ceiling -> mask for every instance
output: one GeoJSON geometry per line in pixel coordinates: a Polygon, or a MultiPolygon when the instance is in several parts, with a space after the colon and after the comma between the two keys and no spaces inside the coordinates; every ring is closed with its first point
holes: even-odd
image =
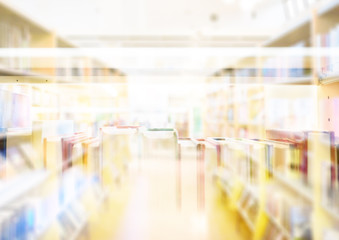
{"type": "MultiPolygon", "coordinates": [[[[194,48],[253,47],[258,46],[277,31],[284,22],[284,13],[279,0],[143,0],[60,0],[56,1],[48,0],[11,0],[12,3],[29,16],[50,28],[55,30],[57,34],[63,36],[80,47],[99,48],[151,48],[153,53],[152,57],[142,55],[137,53],[132,56],[112,56],[108,61],[114,67],[120,69],[129,75],[155,76],[182,75],[206,76],[217,69],[224,67],[227,61],[214,58],[191,56],[183,56],[170,57],[161,55],[157,48],[194,48]]],[[[105,59],[99,55],[98,58],[105,59]]]]}
{"type": "Polygon", "coordinates": [[[281,1],[275,0],[161,0],[61,0],[56,1],[48,0],[10,0],[17,6],[41,22],[56,30],[58,34],[65,35],[77,40],[93,38],[95,36],[107,43],[123,36],[131,36],[135,39],[157,36],[232,36],[236,35],[257,36],[268,35],[279,25],[283,23],[284,17],[283,9],[278,3],[281,1]]]}

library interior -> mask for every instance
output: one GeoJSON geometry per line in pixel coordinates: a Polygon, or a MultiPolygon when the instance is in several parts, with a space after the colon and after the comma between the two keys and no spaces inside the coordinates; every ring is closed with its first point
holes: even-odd
{"type": "Polygon", "coordinates": [[[339,240],[339,0],[58,0],[0,0],[0,240],[206,240],[339,240]]]}

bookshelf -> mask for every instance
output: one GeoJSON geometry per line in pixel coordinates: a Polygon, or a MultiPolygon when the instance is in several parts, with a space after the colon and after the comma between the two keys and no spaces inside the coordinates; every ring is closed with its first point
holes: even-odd
{"type": "MultiPolygon", "coordinates": [[[[209,102],[206,106],[205,125],[205,136],[223,136],[239,138],[259,138],[267,139],[266,129],[272,129],[317,130],[332,132],[337,137],[339,133],[338,116],[339,83],[338,56],[324,54],[319,56],[306,56],[293,59],[274,57],[248,57],[241,59],[210,76],[206,81],[207,85],[217,82],[224,88],[208,92],[207,98],[209,102]],[[261,121],[250,120],[255,114],[262,114],[261,121]],[[224,115],[219,111],[225,111],[226,117],[220,117],[213,121],[215,114],[224,115]],[[248,91],[237,99],[237,91],[244,91],[248,91]],[[273,70],[283,65],[285,69],[273,70]],[[264,109],[262,113],[258,113],[257,109],[264,109]],[[285,114],[283,105],[288,106],[285,114]],[[299,109],[292,113],[291,108],[299,109]],[[214,128],[206,127],[213,123],[214,128]],[[240,86],[241,90],[237,90],[237,84],[240,86]],[[277,112],[273,109],[279,105],[277,112]],[[296,105],[303,105],[304,109],[296,105]],[[218,96],[223,96],[221,101],[218,96]]],[[[331,239],[332,231],[336,231],[339,224],[338,211],[333,199],[324,199],[324,186],[329,186],[324,180],[331,170],[330,160],[334,153],[328,147],[338,144],[333,142],[326,146],[311,132],[306,131],[314,142],[309,142],[309,152],[313,152],[311,170],[314,179],[312,187],[307,186],[301,181],[297,181],[277,172],[268,178],[264,176],[259,182],[259,186],[265,190],[259,191],[259,212],[253,235],[253,239],[272,239],[265,229],[272,228],[272,234],[279,235],[281,239],[293,239],[291,232],[283,226],[281,222],[266,209],[269,193],[273,194],[273,190],[268,190],[270,185],[282,195],[288,196],[295,201],[311,208],[312,214],[309,218],[312,230],[312,239],[331,239]],[[313,144],[318,141],[317,147],[313,144]]],[[[339,35],[339,1],[335,0],[329,1],[317,1],[309,11],[295,19],[284,27],[280,33],[263,43],[262,47],[321,48],[325,50],[330,48],[336,51],[339,46],[335,42],[339,35]]],[[[236,182],[239,174],[231,174],[235,179],[230,178],[229,168],[225,167],[216,174],[221,186],[232,199],[235,192],[248,188],[252,184],[242,181],[243,186],[237,189],[236,182]]],[[[238,209],[240,215],[244,215],[241,209],[238,209]]],[[[264,163],[259,164],[267,169],[264,163]]],[[[244,216],[244,223],[248,221],[244,216]]],[[[333,187],[332,192],[337,192],[333,187]]]]}
{"type": "MultiPolygon", "coordinates": [[[[0,178],[1,208],[12,213],[0,218],[0,239],[78,239],[85,230],[93,212],[98,208],[107,194],[107,185],[102,184],[103,174],[99,152],[100,146],[97,132],[102,123],[113,119],[117,122],[125,120],[126,115],[121,115],[118,109],[127,109],[127,101],[128,93],[126,76],[118,70],[111,67],[104,61],[83,56],[64,58],[32,56],[28,57],[0,57],[0,64],[0,108],[1,148],[0,178]],[[35,220],[33,225],[27,226],[27,230],[16,232],[14,228],[23,223],[14,222],[13,218],[23,218],[34,213],[35,220]],[[103,92],[102,82],[114,88],[116,94],[103,93],[100,97],[93,97],[92,91],[103,92]],[[66,136],[72,136],[73,140],[67,139],[71,152],[66,161],[63,157],[66,136]],[[85,136],[80,140],[74,141],[79,130],[85,131],[85,136]],[[99,111],[88,112],[99,105],[103,108],[99,111]],[[77,108],[88,110],[80,114],[77,108]],[[66,119],[76,119],[73,122],[66,119]]],[[[15,8],[7,1],[0,0],[0,48],[77,48],[74,44],[15,8]]]]}
{"type": "MultiPolygon", "coordinates": [[[[240,87],[234,86],[226,87],[222,88],[217,91],[209,93],[207,96],[205,115],[205,132],[206,136],[218,136],[241,137],[254,137],[263,136],[264,116],[263,112],[264,107],[265,93],[263,87],[259,86],[251,86],[245,85],[240,87]]],[[[221,78],[216,78],[218,82],[221,78]]]]}
{"type": "MultiPolygon", "coordinates": [[[[102,79],[99,80],[98,77],[108,77],[122,75],[118,71],[107,66],[107,64],[97,59],[90,59],[87,57],[71,58],[65,59],[61,58],[45,57],[44,58],[38,57],[18,57],[14,58],[0,58],[0,72],[1,76],[10,76],[21,77],[18,82],[24,82],[28,83],[43,79],[44,84],[48,79],[48,83],[55,82],[68,82],[72,76],[76,76],[75,80],[79,82],[79,75],[81,81],[94,82],[102,81],[102,79]],[[85,80],[81,77],[87,77],[85,80]]],[[[78,47],[61,36],[58,36],[54,31],[49,29],[23,13],[17,10],[6,1],[0,0],[0,21],[1,19],[0,30],[1,34],[0,43],[0,48],[75,48],[78,47]]],[[[10,78],[3,78],[4,82],[12,82],[10,78]]]]}
{"type": "MultiPolygon", "coordinates": [[[[262,140],[255,140],[226,138],[222,145],[221,151],[222,161],[215,175],[219,181],[221,188],[225,191],[247,226],[253,233],[253,239],[271,239],[280,235],[287,239],[304,238],[311,234],[315,236],[319,235],[317,239],[321,239],[325,229],[325,225],[321,225],[317,219],[321,219],[323,224],[327,222],[325,212],[331,211],[327,208],[320,207],[320,184],[321,180],[318,175],[319,171],[319,156],[323,157],[325,161],[330,161],[331,146],[330,142],[329,133],[325,132],[309,132],[305,133],[287,132],[282,131],[281,134],[307,134],[307,142],[308,148],[301,151],[307,154],[309,166],[307,175],[294,168],[289,164],[301,164],[303,155],[299,153],[298,157],[293,157],[296,152],[295,145],[284,141],[262,140]],[[301,220],[307,228],[298,229],[301,220]],[[304,177],[309,175],[312,182],[306,182],[304,177]]],[[[334,210],[327,218],[337,221],[334,210]]]]}
{"type": "MultiPolygon", "coordinates": [[[[316,74],[314,74],[318,81],[319,87],[318,97],[319,119],[319,127],[325,130],[334,132],[337,138],[338,132],[338,127],[336,123],[337,115],[337,111],[336,106],[339,92],[338,89],[339,87],[338,82],[339,78],[337,61],[339,56],[328,56],[324,55],[319,57],[315,62],[316,74]]],[[[337,13],[339,9],[339,1],[328,1],[319,7],[318,11],[314,13],[314,44],[316,47],[329,48],[336,48],[339,46],[335,43],[335,39],[337,39],[339,26],[339,18],[337,13]]],[[[337,217],[337,211],[334,206],[327,201],[327,197],[324,197],[324,186],[327,186],[326,179],[326,169],[320,174],[316,175],[319,181],[322,185],[318,186],[316,199],[317,201],[317,206],[316,210],[318,213],[321,221],[314,225],[316,237],[320,239],[321,234],[325,231],[329,232],[332,229],[338,226],[339,219],[337,217]]],[[[324,169],[325,165],[329,164],[325,161],[318,162],[318,167],[324,169]]],[[[336,192],[335,188],[331,188],[331,191],[336,192]]]]}
{"type": "MultiPolygon", "coordinates": [[[[117,105],[109,106],[117,109],[122,108],[126,108],[126,101],[116,100],[120,97],[126,100],[127,94],[126,77],[120,72],[107,66],[103,61],[86,57],[67,58],[41,57],[10,58],[0,58],[0,81],[5,84],[43,84],[41,85],[32,85],[32,89],[30,95],[34,102],[32,120],[45,120],[58,119],[65,115],[59,111],[63,108],[60,104],[62,98],[60,93],[74,88],[72,86],[62,85],[57,86],[60,92],[57,93],[53,90],[53,86],[49,87],[44,85],[55,83],[72,83],[76,84],[89,83],[105,83],[120,84],[117,97],[112,101],[117,105]]],[[[1,34],[0,43],[0,48],[76,48],[76,46],[61,36],[59,36],[53,31],[47,28],[14,8],[5,1],[0,1],[1,22],[0,29],[1,34]]],[[[116,113],[114,117],[120,117],[116,113]]],[[[88,107],[87,103],[84,107],[88,107]]]]}
{"type": "MultiPolygon", "coordinates": [[[[58,86],[60,92],[67,91],[74,88],[71,86],[67,86],[67,83],[77,84],[88,83],[105,83],[120,84],[117,97],[112,102],[118,105],[109,106],[117,109],[122,108],[126,108],[126,103],[121,100],[115,100],[122,96],[126,100],[127,92],[126,78],[123,73],[110,67],[103,61],[86,57],[58,58],[50,57],[21,57],[11,58],[7,57],[0,59],[0,81],[5,84],[32,84],[32,89],[30,95],[34,102],[32,120],[43,120],[58,119],[65,114],[60,113],[61,108],[60,103],[62,98],[60,94],[55,92],[52,87],[44,86],[48,84],[59,83],[65,84],[58,86]]],[[[6,1],[0,1],[0,30],[1,34],[0,43],[0,48],[76,48],[76,46],[63,37],[58,35],[53,31],[17,10],[6,1]]],[[[114,117],[118,117],[116,113],[114,117]]]]}

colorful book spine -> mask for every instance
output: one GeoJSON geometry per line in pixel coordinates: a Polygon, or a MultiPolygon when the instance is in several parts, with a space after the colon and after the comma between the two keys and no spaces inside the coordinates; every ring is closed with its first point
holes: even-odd
{"type": "Polygon", "coordinates": [[[6,152],[7,146],[7,138],[5,134],[4,134],[0,136],[0,179],[5,178],[6,174],[6,162],[7,150],[6,152]]]}

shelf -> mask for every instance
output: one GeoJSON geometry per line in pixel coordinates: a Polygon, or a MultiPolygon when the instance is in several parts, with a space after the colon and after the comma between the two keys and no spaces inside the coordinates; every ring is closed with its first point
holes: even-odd
{"type": "Polygon", "coordinates": [[[12,6],[9,2],[9,1],[0,0],[0,13],[3,15],[10,15],[11,18],[13,18],[13,15],[26,23],[37,33],[43,33],[47,34],[52,32],[44,26],[40,24],[36,21],[22,13],[22,12],[17,10],[17,6],[12,6]]]}
{"type": "MultiPolygon", "coordinates": [[[[88,223],[88,219],[87,219],[83,221],[82,222],[75,232],[72,235],[69,239],[74,240],[78,239],[82,231],[84,230],[88,223]]],[[[98,200],[99,204],[101,204],[103,200],[104,200],[106,196],[107,198],[107,193],[103,192],[101,196],[100,196],[98,200]]]]}
{"type": "Polygon", "coordinates": [[[75,240],[79,238],[79,236],[83,230],[84,230],[88,223],[88,220],[84,220],[74,233],[75,234],[73,234],[67,239],[74,240],[75,240]]]}
{"type": "Polygon", "coordinates": [[[264,122],[263,121],[261,122],[255,121],[252,121],[248,122],[241,122],[237,123],[237,125],[242,126],[251,126],[260,127],[264,126],[264,122]]]}
{"type": "Polygon", "coordinates": [[[261,94],[257,94],[249,98],[248,97],[248,101],[255,101],[264,100],[265,97],[264,94],[260,93],[261,94]]]}
{"type": "Polygon", "coordinates": [[[288,26],[286,29],[276,36],[272,38],[263,44],[264,47],[277,47],[290,46],[300,41],[300,40],[304,40],[309,38],[311,33],[311,17],[309,13],[302,16],[298,19],[297,20],[293,19],[293,24],[288,26]]]}
{"type": "MultiPolygon", "coordinates": [[[[66,212],[66,211],[71,204],[87,189],[89,188],[90,184],[89,180],[85,182],[83,186],[80,187],[74,195],[74,196],[61,206],[59,207],[55,213],[53,218],[47,220],[47,224],[45,225],[43,229],[41,229],[37,232],[35,237],[38,239],[41,238],[50,227],[60,214],[66,212]]],[[[72,236],[75,238],[69,238],[72,239],[76,239],[76,238],[80,233],[83,227],[84,226],[80,226],[80,227],[72,236]]],[[[83,221],[86,223],[87,223],[87,221],[83,221]]]]}
{"type": "Polygon", "coordinates": [[[41,170],[42,171],[35,171],[30,173],[22,174],[18,177],[5,181],[1,182],[0,189],[1,196],[0,201],[0,207],[3,207],[12,202],[13,202],[28,192],[32,190],[36,187],[45,182],[46,179],[50,176],[49,172],[41,170]]]}
{"type": "Polygon", "coordinates": [[[246,213],[239,205],[238,203],[236,206],[239,213],[245,222],[246,224],[253,233],[255,230],[255,224],[251,221],[246,213]]]}
{"type": "Polygon", "coordinates": [[[329,207],[324,204],[322,204],[322,207],[327,214],[336,221],[338,221],[339,223],[339,211],[336,209],[329,207]]]}
{"type": "Polygon", "coordinates": [[[228,196],[231,196],[231,190],[227,184],[223,181],[221,181],[223,180],[219,178],[220,182],[221,185],[223,190],[225,191],[228,196]]]}
{"type": "Polygon", "coordinates": [[[320,83],[325,85],[328,84],[335,83],[339,82],[339,72],[335,73],[329,74],[325,77],[319,77],[319,81],[320,83]]]}
{"type": "MultiPolygon", "coordinates": [[[[238,77],[238,80],[242,80],[241,81],[236,81],[236,84],[246,84],[256,86],[254,85],[263,84],[301,84],[303,85],[308,84],[312,84],[313,82],[312,76],[291,77],[285,76],[287,77],[264,77],[257,76],[253,77],[238,77]]],[[[245,100],[241,100],[242,102],[247,103],[252,100],[250,98],[245,100]]],[[[241,101],[234,100],[233,101],[228,104],[231,104],[238,103],[241,101]]]]}
{"type": "Polygon", "coordinates": [[[41,107],[33,106],[32,108],[32,112],[37,114],[38,113],[56,113],[60,112],[58,108],[52,107],[41,107]]]}
{"type": "Polygon", "coordinates": [[[219,167],[219,168],[214,174],[215,178],[216,176],[218,180],[219,180],[221,185],[223,189],[227,194],[229,197],[231,194],[231,190],[229,184],[227,184],[230,180],[229,176],[228,176],[229,174],[225,168],[219,167]]]}
{"type": "Polygon", "coordinates": [[[59,36],[57,38],[57,47],[60,48],[76,48],[76,46],[72,43],[63,37],[59,36]]]}
{"type": "Polygon", "coordinates": [[[268,84],[297,84],[304,85],[313,84],[313,81],[312,76],[306,76],[302,77],[262,77],[263,81],[263,83],[268,84]]]}
{"type": "Polygon", "coordinates": [[[313,202],[313,199],[312,190],[301,183],[300,181],[296,180],[294,181],[282,176],[279,174],[273,173],[273,178],[284,184],[284,185],[310,202],[313,202]]]}
{"type": "Polygon", "coordinates": [[[266,209],[265,213],[273,224],[277,227],[284,236],[288,239],[292,239],[292,237],[288,231],[277,221],[275,217],[273,217],[266,209]]]}
{"type": "MultiPolygon", "coordinates": [[[[223,182],[229,182],[231,178],[232,180],[236,179],[243,185],[245,190],[243,191],[247,191],[251,193],[249,194],[257,201],[259,201],[259,188],[247,182],[242,178],[239,176],[233,177],[233,178],[226,176],[231,174],[229,173],[228,173],[226,169],[224,170],[219,170],[215,175],[223,182]]],[[[232,170],[233,174],[235,172],[233,168],[232,170]]]]}
{"type": "Polygon", "coordinates": [[[46,78],[41,74],[32,72],[30,71],[25,71],[13,69],[8,68],[4,67],[0,67],[0,76],[4,76],[13,77],[15,76],[20,77],[27,77],[39,79],[43,79],[45,81],[46,78]]]}
{"type": "Polygon", "coordinates": [[[337,16],[338,18],[339,4],[339,0],[334,0],[327,2],[322,6],[319,7],[318,14],[319,16],[326,17],[328,15],[332,15],[332,14],[337,16]]]}
{"type": "MultiPolygon", "coordinates": [[[[26,58],[31,58],[33,68],[27,66],[21,70],[14,69],[10,66],[0,66],[0,76],[6,77],[0,80],[1,83],[73,83],[77,84],[86,80],[91,82],[95,82],[95,76],[91,76],[89,69],[95,66],[85,64],[86,66],[81,67],[86,74],[80,78],[71,76],[64,77],[62,76],[55,76],[56,70],[55,60],[52,56],[48,57],[38,57],[36,58],[33,56],[26,58]],[[36,69],[46,60],[53,64],[46,68],[36,69]],[[21,79],[17,79],[14,77],[22,77],[21,79]],[[41,70],[42,74],[37,72],[41,70]]],[[[69,41],[65,38],[61,36],[57,36],[55,32],[39,23],[31,14],[24,14],[25,9],[16,4],[12,4],[10,1],[0,0],[0,17],[2,21],[8,19],[11,24],[21,26],[27,27],[31,39],[22,45],[23,49],[28,48],[40,48],[44,49],[49,48],[56,48],[60,47],[65,48],[76,48],[75,44],[69,41]]],[[[78,58],[88,63],[92,60],[100,63],[105,80],[110,80],[111,70],[107,70],[112,68],[108,67],[106,63],[90,57],[83,56],[78,58]]],[[[109,81],[112,82],[125,82],[123,81],[109,81]]],[[[5,45],[0,47],[7,47],[5,45]]]]}
{"type": "Polygon", "coordinates": [[[82,185],[84,186],[81,186],[73,196],[71,199],[70,199],[59,208],[56,215],[57,215],[57,216],[66,211],[71,204],[82,194],[86,191],[85,190],[89,188],[90,184],[90,182],[89,181],[85,181],[87,182],[82,185]]]}
{"type": "Polygon", "coordinates": [[[247,183],[246,188],[251,194],[256,201],[259,201],[259,187],[252,185],[248,184],[247,183]]]}

